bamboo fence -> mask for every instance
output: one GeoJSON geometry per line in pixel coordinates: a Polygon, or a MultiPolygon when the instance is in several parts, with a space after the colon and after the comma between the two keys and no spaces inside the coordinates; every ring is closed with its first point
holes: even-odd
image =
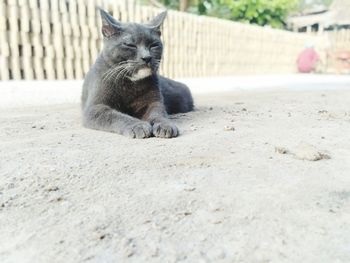
{"type": "Polygon", "coordinates": [[[338,31],[328,31],[324,33],[324,41],[326,44],[325,52],[326,56],[325,60],[327,65],[326,66],[326,71],[329,73],[346,74],[350,74],[350,30],[343,29],[338,31]]]}
{"type": "MultiPolygon", "coordinates": [[[[101,20],[95,6],[100,6],[111,13],[117,19],[124,22],[144,22],[158,14],[161,10],[138,4],[135,0],[0,0],[0,80],[19,79],[29,80],[56,79],[82,79],[94,62],[102,47],[100,28],[101,20]]],[[[261,73],[290,73],[296,70],[295,62],[298,54],[303,48],[306,41],[318,41],[317,37],[308,35],[243,24],[214,18],[199,16],[169,10],[163,29],[164,54],[160,73],[170,77],[186,77],[219,76],[238,74],[261,73]]]]}

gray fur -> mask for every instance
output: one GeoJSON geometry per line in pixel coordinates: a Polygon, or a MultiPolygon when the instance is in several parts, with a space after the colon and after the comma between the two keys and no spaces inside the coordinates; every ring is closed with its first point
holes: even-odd
{"type": "Polygon", "coordinates": [[[193,111],[193,100],[188,87],[181,83],[159,76],[158,71],[163,48],[160,38],[160,28],[166,16],[166,11],[160,14],[150,22],[144,25],[133,23],[122,23],[117,21],[105,11],[100,10],[102,19],[102,33],[104,37],[104,48],[84,80],[82,97],[83,125],[89,128],[122,134],[134,138],[145,138],[153,136],[165,138],[175,137],[179,135],[178,128],[166,117],[170,114],[193,111]]]}

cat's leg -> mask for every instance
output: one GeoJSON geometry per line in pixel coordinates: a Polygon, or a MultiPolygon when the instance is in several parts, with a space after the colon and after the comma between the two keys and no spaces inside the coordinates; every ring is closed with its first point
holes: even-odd
{"type": "Polygon", "coordinates": [[[154,102],[149,105],[147,110],[142,119],[147,121],[150,122],[153,127],[153,135],[157,137],[165,138],[169,138],[176,137],[179,135],[179,131],[177,127],[167,118],[167,114],[164,106],[162,102],[154,102]]]}
{"type": "Polygon", "coordinates": [[[83,118],[84,126],[93,129],[106,131],[113,132],[124,135],[134,138],[149,138],[152,134],[152,126],[148,122],[139,120],[128,115],[122,113],[106,105],[100,104],[92,105],[86,108],[83,113],[83,118]]]}

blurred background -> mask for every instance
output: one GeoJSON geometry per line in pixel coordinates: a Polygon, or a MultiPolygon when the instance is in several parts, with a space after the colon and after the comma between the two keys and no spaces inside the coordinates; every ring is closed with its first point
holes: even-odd
{"type": "Polygon", "coordinates": [[[225,76],[241,74],[288,74],[293,73],[350,74],[350,0],[188,0],[27,0],[1,0],[0,5],[0,80],[51,80],[82,79],[96,58],[101,48],[100,18],[95,6],[100,6],[111,13],[115,18],[123,21],[144,22],[159,13],[161,9],[169,9],[168,17],[163,27],[163,39],[165,48],[161,73],[169,77],[182,78],[225,76]]]}

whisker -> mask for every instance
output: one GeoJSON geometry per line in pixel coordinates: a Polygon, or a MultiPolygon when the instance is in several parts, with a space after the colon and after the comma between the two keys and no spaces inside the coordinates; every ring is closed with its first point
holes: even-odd
{"type": "Polygon", "coordinates": [[[115,67],[114,69],[113,67],[103,79],[104,82],[108,82],[113,76],[114,75],[123,68],[121,67],[115,67]]]}

